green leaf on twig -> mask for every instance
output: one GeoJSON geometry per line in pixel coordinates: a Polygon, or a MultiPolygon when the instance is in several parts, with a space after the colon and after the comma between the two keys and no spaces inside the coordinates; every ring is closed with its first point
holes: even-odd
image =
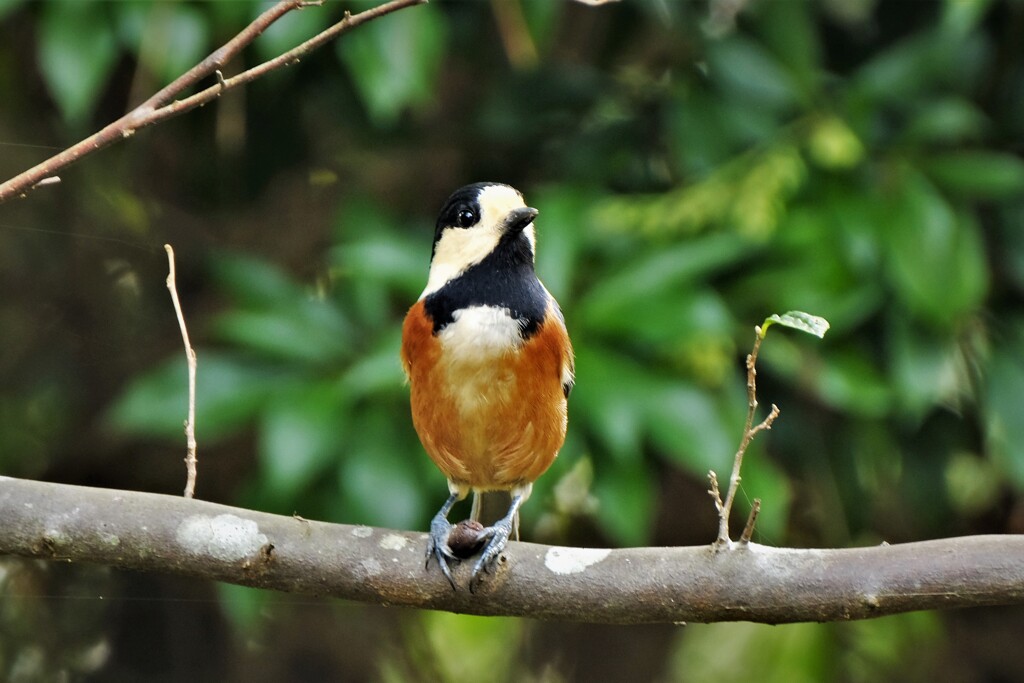
{"type": "Polygon", "coordinates": [[[774,314],[766,318],[760,329],[760,335],[763,339],[770,325],[777,323],[795,329],[823,338],[830,326],[826,319],[800,311],[790,311],[781,315],[774,314]]]}

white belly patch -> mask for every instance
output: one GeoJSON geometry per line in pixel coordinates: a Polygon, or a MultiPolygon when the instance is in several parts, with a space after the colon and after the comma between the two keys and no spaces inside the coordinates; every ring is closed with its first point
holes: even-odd
{"type": "Polygon", "coordinates": [[[440,331],[438,338],[445,351],[445,355],[454,360],[469,362],[491,360],[519,347],[522,343],[521,326],[520,322],[512,318],[508,309],[488,306],[474,306],[453,312],[453,321],[440,331]]]}
{"type": "Polygon", "coordinates": [[[451,392],[463,414],[471,413],[493,402],[501,402],[513,387],[514,379],[504,364],[496,362],[503,356],[516,351],[523,343],[520,323],[511,316],[508,309],[486,306],[474,306],[454,312],[453,321],[437,335],[443,349],[443,359],[451,392]]]}

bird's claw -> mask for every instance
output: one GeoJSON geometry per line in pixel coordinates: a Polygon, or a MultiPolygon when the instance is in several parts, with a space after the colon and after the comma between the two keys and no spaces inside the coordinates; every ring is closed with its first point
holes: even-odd
{"type": "Polygon", "coordinates": [[[513,522],[509,517],[496,522],[493,526],[487,528],[484,532],[489,539],[474,567],[471,576],[470,585],[471,589],[477,581],[481,573],[489,570],[494,564],[505,548],[512,533],[513,522]]]}
{"type": "Polygon", "coordinates": [[[449,560],[459,562],[459,558],[452,553],[448,543],[449,536],[454,526],[442,517],[438,516],[431,522],[424,568],[429,567],[429,563],[432,557],[435,559],[443,574],[450,584],[453,590],[458,590],[448,564],[449,560]]]}

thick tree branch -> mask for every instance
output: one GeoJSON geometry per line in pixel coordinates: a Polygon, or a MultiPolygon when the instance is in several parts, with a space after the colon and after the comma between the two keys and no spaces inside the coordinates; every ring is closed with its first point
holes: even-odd
{"type": "Polygon", "coordinates": [[[428,0],[394,0],[354,15],[345,12],[344,19],[288,52],[227,79],[222,76],[220,69],[281,17],[290,11],[321,3],[302,0],[281,0],[261,15],[242,31],[198,64],[125,115],[67,149],[0,185],[0,203],[24,194],[42,184],[56,172],[70,165],[82,157],[133,135],[139,129],[173,117],[210,102],[229,89],[249,82],[277,68],[298,62],[304,56],[351,28],[408,6],[424,3],[428,0]],[[219,82],[184,99],[175,98],[214,74],[219,82]]]}
{"type": "MultiPolygon", "coordinates": [[[[384,605],[399,605],[487,615],[515,615],[572,621],[623,623],[742,620],[771,623],[860,619],[914,610],[1024,602],[1024,536],[980,536],[839,550],[778,549],[751,543],[723,549],[714,546],[609,550],[557,547],[510,542],[506,558],[475,593],[453,591],[440,572],[424,570],[425,534],[359,526],[337,525],[273,515],[167,495],[88,488],[0,477],[0,553],[168,573],[299,593],[326,595],[384,605]]],[[[456,568],[460,585],[466,585],[468,563],[456,568]]]]}

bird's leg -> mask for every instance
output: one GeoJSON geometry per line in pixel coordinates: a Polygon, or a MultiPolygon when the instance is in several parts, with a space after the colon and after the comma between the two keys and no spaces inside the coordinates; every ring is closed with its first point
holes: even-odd
{"type": "Polygon", "coordinates": [[[448,565],[448,560],[458,560],[449,548],[448,541],[453,525],[448,521],[447,517],[455,503],[459,500],[459,494],[453,492],[433,518],[430,524],[429,538],[426,556],[425,567],[428,567],[431,557],[435,558],[444,575],[455,591],[456,585],[448,565]]]}
{"type": "Polygon", "coordinates": [[[511,503],[506,516],[481,532],[490,539],[482,552],[474,568],[471,577],[470,584],[471,588],[479,574],[490,567],[504,549],[515,526],[518,512],[525,499],[524,494],[515,494],[512,498],[511,503]]]}

